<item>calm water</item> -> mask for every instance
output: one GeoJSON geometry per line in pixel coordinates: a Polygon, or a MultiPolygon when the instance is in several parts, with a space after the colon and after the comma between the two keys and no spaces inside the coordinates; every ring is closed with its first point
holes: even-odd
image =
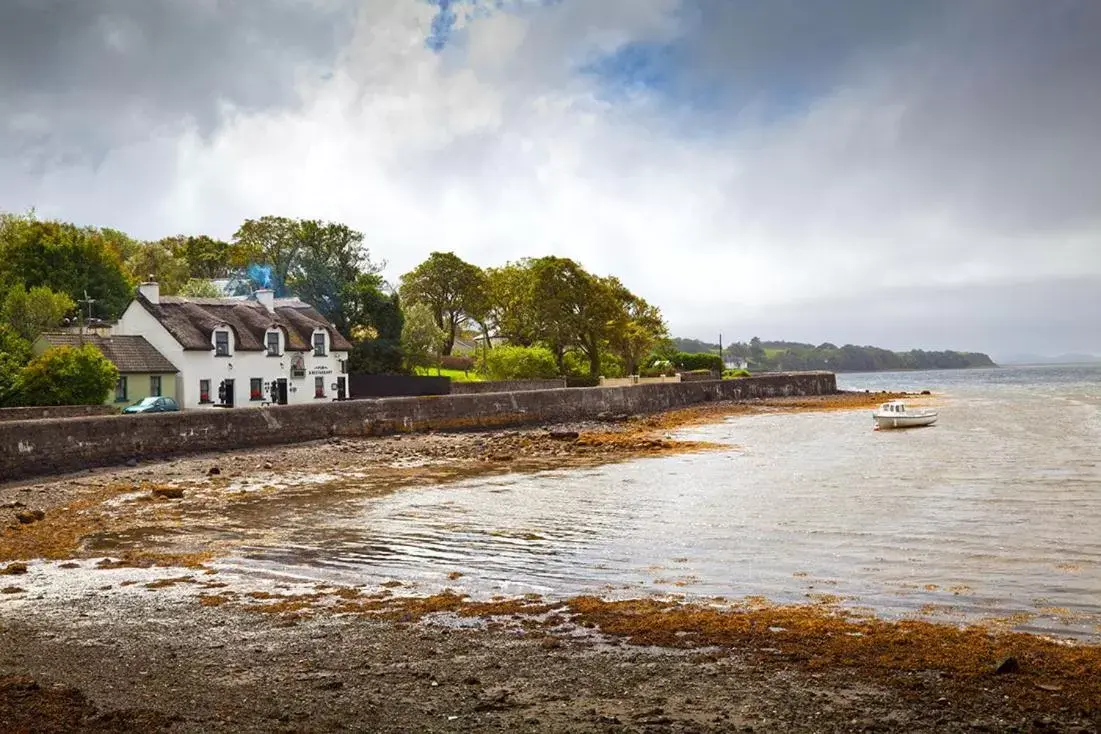
{"type": "Polygon", "coordinates": [[[636,461],[593,469],[478,479],[344,504],[338,513],[306,513],[288,546],[251,548],[233,564],[243,571],[358,584],[401,578],[426,591],[449,587],[479,596],[533,592],[555,597],[595,592],[612,598],[650,594],[737,598],[760,595],[780,602],[802,602],[828,595],[887,616],[922,614],[945,620],[1011,617],[1017,627],[1101,640],[1101,366],[1027,368],[838,376],[844,389],[931,389],[941,418],[934,428],[873,432],[869,410],[743,417],[677,434],[731,445],[728,451],[636,461]]]}

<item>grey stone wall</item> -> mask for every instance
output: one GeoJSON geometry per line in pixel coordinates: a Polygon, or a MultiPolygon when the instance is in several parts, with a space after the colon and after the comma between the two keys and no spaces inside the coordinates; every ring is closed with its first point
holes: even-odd
{"type": "Polygon", "coordinates": [[[0,424],[0,481],[60,473],[125,462],[129,458],[153,459],[169,456],[303,442],[337,436],[351,437],[424,430],[464,430],[588,419],[604,413],[633,414],[654,413],[709,401],[792,395],[816,395],[836,392],[835,375],[824,372],[783,374],[710,382],[654,384],[611,388],[569,388],[521,392],[392,398],[259,408],[9,422],[0,424]]]}
{"type": "Polygon", "coordinates": [[[112,405],[101,404],[88,406],[52,406],[30,407],[4,408],[0,409],[0,422],[28,420],[51,419],[91,416],[111,415],[120,411],[112,405]]]}
{"type": "Polygon", "coordinates": [[[566,388],[566,378],[551,379],[510,380],[502,381],[465,382],[452,381],[450,387],[451,394],[477,394],[495,392],[512,392],[566,388]]]}

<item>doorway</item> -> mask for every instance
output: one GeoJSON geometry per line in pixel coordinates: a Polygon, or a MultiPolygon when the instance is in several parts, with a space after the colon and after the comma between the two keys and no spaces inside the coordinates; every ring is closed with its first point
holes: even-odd
{"type": "Polygon", "coordinates": [[[224,379],[219,391],[222,404],[226,407],[234,407],[234,379],[224,379]]]}
{"type": "Polygon", "coordinates": [[[288,383],[286,378],[280,378],[275,381],[274,402],[278,405],[286,405],[288,402],[288,383]]]}

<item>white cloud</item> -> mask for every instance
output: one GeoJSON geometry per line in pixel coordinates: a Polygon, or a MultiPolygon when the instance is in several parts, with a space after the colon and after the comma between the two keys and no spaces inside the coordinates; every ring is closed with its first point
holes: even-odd
{"type": "MultiPolygon", "coordinates": [[[[1045,112],[1033,111],[997,68],[1020,49],[1000,49],[991,38],[948,32],[850,63],[837,87],[802,97],[782,118],[763,116],[751,106],[728,109],[729,127],[691,133],[667,102],[641,93],[610,103],[595,77],[578,74],[577,65],[633,40],[670,40],[688,29],[675,1],[561,2],[466,22],[454,43],[438,55],[424,46],[433,7],[404,1],[365,3],[332,75],[300,74],[295,105],[272,109],[223,105],[218,126],[205,136],[194,126],[159,128],[149,137],[112,150],[99,167],[58,167],[13,197],[50,214],[116,226],[148,238],[181,231],[229,236],[242,219],[270,213],[339,220],[364,231],[376,257],[388,259],[392,279],[435,250],[451,250],[483,266],[547,252],[575,257],[595,272],[612,273],[664,309],[675,330],[703,335],[723,328],[747,339],[775,308],[783,308],[787,324],[806,323],[810,341],[846,341],[846,327],[819,306],[864,293],[869,304],[890,302],[889,289],[902,285],[959,288],[1075,275],[1101,278],[1101,210],[1084,205],[1101,190],[1101,160],[1091,132],[1101,120],[1101,97],[1083,98],[1098,87],[1089,75],[1061,79],[1062,90],[1044,90],[1045,112]],[[1074,189],[1052,192],[1051,160],[1065,165],[1062,176],[1074,189]]],[[[1011,70],[1020,84],[1039,86],[1053,60],[1039,57],[1035,69],[1019,59],[1011,70]]],[[[928,310],[895,310],[894,324],[927,335],[928,310]]],[[[1084,331],[1075,349],[1100,348],[1084,331]]],[[[707,63],[724,63],[713,43],[707,63]]],[[[990,329],[986,314],[975,329],[990,329]]],[[[892,338],[885,323],[880,341],[892,338]]]]}

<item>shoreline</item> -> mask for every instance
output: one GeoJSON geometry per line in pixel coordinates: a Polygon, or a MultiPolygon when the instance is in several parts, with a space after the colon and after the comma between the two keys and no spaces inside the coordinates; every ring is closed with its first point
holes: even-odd
{"type": "Polygon", "coordinates": [[[1101,646],[1060,642],[1035,635],[911,620],[893,621],[859,616],[828,602],[781,607],[756,599],[686,603],[672,597],[612,601],[589,597],[550,600],[532,596],[475,601],[447,591],[425,595],[398,581],[371,588],[236,577],[217,562],[247,539],[229,542],[202,528],[242,502],[258,507],[321,497],[364,496],[475,476],[586,466],[716,448],[710,444],[677,440],[671,430],[741,415],[870,408],[896,394],[847,393],[835,396],[712,403],[662,414],[510,431],[412,434],[232,452],[0,486],[0,604],[0,721],[13,722],[12,731],[330,731],[346,727],[385,731],[638,731],[825,730],[966,731],[1007,729],[1092,732],[1101,727],[1101,646]],[[36,509],[44,516],[27,524],[10,518],[36,509]],[[114,549],[103,547],[104,534],[119,541],[114,549]]]}

